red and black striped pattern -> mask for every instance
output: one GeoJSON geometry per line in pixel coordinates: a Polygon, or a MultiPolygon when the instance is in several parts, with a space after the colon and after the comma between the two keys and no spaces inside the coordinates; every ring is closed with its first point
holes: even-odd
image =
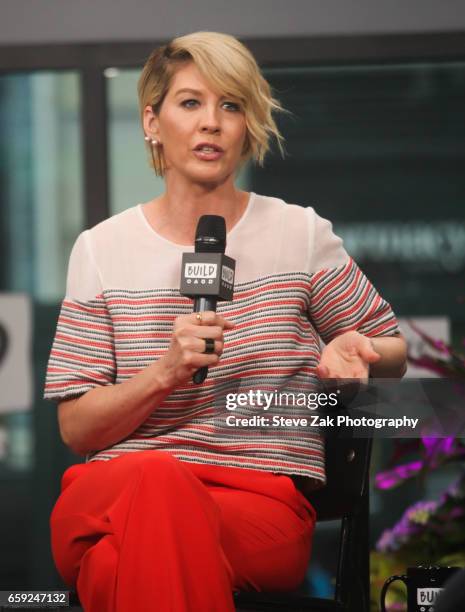
{"type": "MultiPolygon", "coordinates": [[[[205,383],[199,386],[189,383],[175,390],[129,438],[91,456],[89,460],[107,460],[126,452],[156,448],[171,453],[181,460],[305,475],[324,480],[324,456],[322,439],[309,429],[237,428],[227,426],[225,404],[225,393],[259,389],[269,392],[292,388],[311,389],[316,380],[314,372],[320,356],[319,335],[327,342],[344,331],[355,329],[368,336],[391,335],[397,331],[397,324],[389,304],[382,299],[354,262],[350,258],[344,265],[312,274],[300,272],[271,275],[235,286],[234,302],[219,304],[218,312],[236,323],[236,328],[225,333],[225,349],[219,365],[211,369],[205,383]]],[[[96,386],[123,382],[160,357],[168,348],[175,317],[192,312],[192,302],[173,289],[147,290],[107,289],[94,299],[86,302],[64,299],[47,372],[45,398],[58,400],[79,395],[96,386]]]]}

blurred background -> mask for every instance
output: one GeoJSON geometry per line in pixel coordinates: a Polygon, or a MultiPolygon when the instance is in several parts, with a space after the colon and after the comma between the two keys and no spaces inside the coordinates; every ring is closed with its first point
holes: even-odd
{"type": "MultiPolygon", "coordinates": [[[[313,208],[331,221],[351,254],[401,318],[412,350],[418,357],[431,350],[426,340],[410,329],[407,320],[412,320],[431,336],[460,351],[465,333],[465,3],[457,1],[293,1],[257,0],[244,8],[240,3],[202,0],[195,3],[136,0],[65,3],[55,0],[32,3],[25,0],[4,0],[0,9],[0,541],[0,589],[49,589],[61,584],[50,555],[48,518],[59,491],[61,474],[71,464],[83,460],[64,448],[58,433],[55,404],[42,401],[45,370],[65,285],[68,256],[75,238],[85,228],[161,193],[164,185],[149,168],[138,118],[136,83],[140,69],[151,50],[171,37],[197,30],[218,30],[239,36],[254,53],[280,102],[292,113],[278,120],[286,141],[286,159],[274,152],[262,170],[250,164],[239,177],[241,187],[313,208]]],[[[377,440],[374,448],[371,499],[371,546],[418,500],[433,499],[464,470],[461,461],[444,461],[424,479],[376,487],[375,474],[393,465],[393,440],[377,440]]],[[[319,525],[308,588],[317,595],[331,595],[337,545],[335,525],[319,525]]],[[[414,444],[402,454],[424,454],[422,444],[414,444]]],[[[410,375],[438,375],[438,371],[411,369],[410,375]]]]}

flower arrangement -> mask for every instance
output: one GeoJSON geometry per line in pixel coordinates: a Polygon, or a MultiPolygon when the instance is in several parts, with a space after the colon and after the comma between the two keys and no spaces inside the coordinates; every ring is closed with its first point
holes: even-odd
{"type": "MultiPolygon", "coordinates": [[[[386,578],[394,574],[403,574],[408,566],[424,564],[465,566],[465,439],[452,437],[436,438],[426,436],[419,439],[395,440],[394,451],[387,469],[376,475],[375,485],[378,489],[387,490],[398,486],[413,478],[424,481],[431,472],[454,462],[459,470],[459,475],[446,489],[438,499],[418,501],[406,509],[397,523],[382,533],[371,556],[372,610],[379,610],[379,593],[386,578]],[[398,461],[412,454],[416,455],[407,462],[395,465],[398,461]]],[[[409,362],[427,368],[444,377],[453,378],[458,384],[458,393],[463,394],[465,407],[465,355],[441,341],[435,340],[411,323],[410,324],[426,344],[433,349],[435,354],[416,357],[409,355],[409,362]]],[[[405,590],[401,583],[394,583],[389,592],[388,606],[390,611],[404,610],[405,590]]]]}

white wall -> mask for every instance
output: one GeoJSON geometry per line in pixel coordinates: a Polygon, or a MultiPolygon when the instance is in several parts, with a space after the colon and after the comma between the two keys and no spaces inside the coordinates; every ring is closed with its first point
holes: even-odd
{"type": "Polygon", "coordinates": [[[12,44],[64,42],[118,41],[164,39],[195,30],[218,30],[246,37],[325,35],[337,34],[404,33],[465,30],[465,0],[459,0],[6,0],[0,0],[0,44],[12,44]]]}

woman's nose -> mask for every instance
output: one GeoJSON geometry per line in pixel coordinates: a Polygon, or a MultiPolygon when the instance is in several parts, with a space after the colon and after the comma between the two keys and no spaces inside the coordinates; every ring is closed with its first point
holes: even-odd
{"type": "Polygon", "coordinates": [[[205,105],[204,110],[201,116],[200,121],[200,127],[201,131],[206,132],[216,132],[220,131],[221,126],[220,125],[219,110],[213,106],[205,105]]]}

